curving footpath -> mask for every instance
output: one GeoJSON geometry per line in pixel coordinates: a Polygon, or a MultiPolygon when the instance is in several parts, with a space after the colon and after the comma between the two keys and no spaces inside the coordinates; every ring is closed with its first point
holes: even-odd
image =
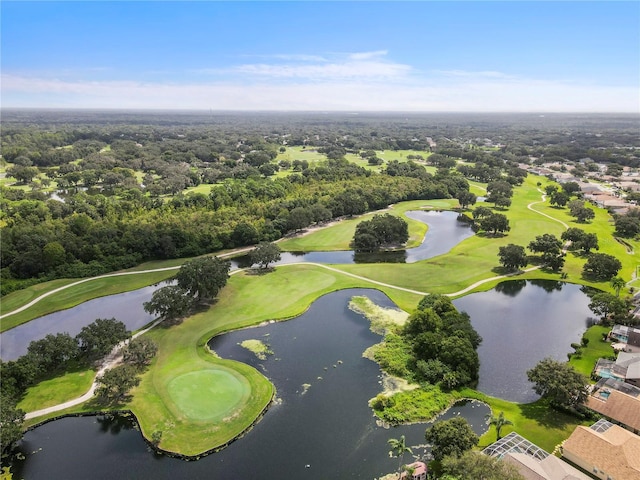
{"type": "MultiPolygon", "coordinates": [[[[179,270],[180,266],[179,264],[178,266],[144,270],[106,274],[94,277],[87,278],[68,284],[45,293],[44,293],[30,302],[10,312],[0,315],[0,319],[19,313],[29,308],[45,298],[66,289],[80,284],[99,279],[113,277],[131,275],[151,273],[175,270],[179,270]]],[[[234,255],[248,251],[252,249],[251,247],[246,247],[222,254],[218,255],[220,257],[225,257],[234,255]]]]}
{"type": "Polygon", "coordinates": [[[62,410],[85,402],[91,399],[94,395],[97,385],[97,379],[103,375],[105,371],[117,365],[121,362],[123,357],[120,350],[131,340],[147,332],[161,322],[161,319],[157,319],[148,327],[135,333],[131,338],[124,341],[114,347],[110,354],[103,359],[100,367],[96,374],[95,378],[87,393],[81,396],[63,403],[25,414],[25,419],[29,419],[62,410]]]}
{"type": "MultiPolygon", "coordinates": [[[[66,289],[82,283],[102,278],[118,276],[149,273],[173,270],[178,270],[180,266],[110,274],[88,278],[66,285],[45,293],[39,297],[19,308],[0,316],[3,318],[25,310],[45,298],[66,289]]],[[[297,262],[279,266],[284,268],[288,265],[311,265],[319,267],[357,279],[365,282],[419,295],[427,295],[430,293],[406,288],[374,280],[358,275],[343,271],[327,265],[310,262],[297,262]]],[[[56,405],[39,410],[27,413],[24,419],[29,419],[66,409],[83,403],[92,398],[97,387],[97,382],[95,379],[88,392],[78,398],[56,405]]],[[[96,374],[96,379],[100,377],[106,370],[115,366],[123,360],[120,351],[127,341],[115,346],[109,355],[104,359],[100,368],[96,374]]],[[[496,276],[478,281],[457,292],[444,294],[449,297],[454,297],[465,294],[483,284],[497,280],[508,278],[522,272],[514,273],[496,276]]],[[[536,213],[549,218],[562,224],[565,228],[569,228],[567,224],[551,216],[533,209],[532,206],[545,201],[547,195],[543,194],[541,201],[531,203],[526,207],[536,213]]],[[[160,323],[162,319],[157,319],[148,327],[136,333],[131,338],[135,338],[147,332],[160,323]]],[[[251,246],[219,255],[221,257],[230,256],[252,250],[251,246]]],[[[522,271],[529,272],[542,268],[539,266],[535,266],[522,271]]],[[[230,276],[243,271],[247,269],[240,269],[231,271],[230,276]]]]}

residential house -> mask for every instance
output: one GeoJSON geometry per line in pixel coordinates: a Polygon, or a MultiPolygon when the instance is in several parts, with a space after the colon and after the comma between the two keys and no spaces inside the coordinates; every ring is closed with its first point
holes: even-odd
{"type": "MultiPolygon", "coordinates": [[[[413,468],[413,472],[410,480],[427,480],[427,467],[425,463],[417,461],[406,466],[413,468]]],[[[402,472],[400,479],[407,479],[407,472],[402,472]]]]}
{"type": "Polygon", "coordinates": [[[513,465],[526,480],[589,480],[590,477],[563,460],[547,452],[514,432],[512,432],[485,448],[482,453],[502,460],[513,465]]]}
{"type": "Polygon", "coordinates": [[[630,352],[620,351],[615,361],[600,358],[597,362],[593,372],[594,376],[602,378],[610,378],[619,381],[623,381],[635,386],[640,387],[640,352],[630,352]]]}
{"type": "Polygon", "coordinates": [[[614,342],[619,342],[622,346],[621,350],[628,352],[640,352],[640,329],[623,325],[614,325],[611,331],[608,335],[609,339],[614,342]]]}
{"type": "Polygon", "coordinates": [[[640,388],[634,386],[629,384],[611,379],[601,379],[593,388],[591,393],[584,404],[592,410],[604,416],[610,421],[619,425],[638,434],[640,431],[640,388]]]}
{"type": "Polygon", "coordinates": [[[590,427],[578,426],[567,440],[562,444],[562,453],[564,458],[597,478],[605,480],[640,480],[640,436],[605,420],[600,420],[590,427]]]}

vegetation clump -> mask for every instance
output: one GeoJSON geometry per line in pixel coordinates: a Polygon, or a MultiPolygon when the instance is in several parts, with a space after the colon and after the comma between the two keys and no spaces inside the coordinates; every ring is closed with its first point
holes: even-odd
{"type": "Polygon", "coordinates": [[[361,222],[357,225],[352,244],[353,249],[357,252],[371,252],[379,250],[382,248],[402,245],[406,243],[409,237],[408,229],[408,225],[406,221],[396,216],[387,213],[382,215],[374,215],[372,219],[361,222]]]}
{"type": "Polygon", "coordinates": [[[259,340],[255,339],[248,339],[240,343],[240,346],[250,351],[255,354],[257,358],[261,360],[265,360],[268,354],[272,356],[273,352],[269,346],[263,342],[259,340]]]}
{"type": "Polygon", "coordinates": [[[478,444],[479,438],[475,433],[465,418],[459,417],[455,417],[448,420],[445,420],[434,423],[425,433],[425,440],[433,446],[431,452],[435,460],[440,461],[448,456],[461,457],[465,452],[470,450],[478,444]]]}
{"type": "Polygon", "coordinates": [[[267,269],[269,264],[280,260],[281,256],[281,249],[276,243],[261,242],[250,252],[249,256],[252,264],[258,264],[263,269],[267,269]]]}
{"type": "Polygon", "coordinates": [[[549,401],[551,405],[560,408],[565,408],[574,409],[580,407],[586,399],[588,394],[587,389],[588,381],[587,377],[575,370],[573,366],[568,363],[559,362],[550,358],[542,359],[534,368],[527,371],[527,379],[534,384],[533,388],[536,393],[549,401]]]}
{"type": "Polygon", "coordinates": [[[444,392],[468,385],[474,385],[478,378],[479,362],[476,350],[481,341],[480,337],[471,325],[469,317],[466,313],[458,311],[447,296],[431,294],[423,298],[414,312],[410,315],[403,326],[390,326],[382,342],[370,349],[369,353],[386,373],[420,384],[421,388],[404,392],[397,393],[392,396],[381,394],[371,401],[371,405],[377,415],[389,423],[401,423],[411,421],[428,420],[449,406],[455,397],[444,392]]]}
{"type": "Polygon", "coordinates": [[[143,304],[145,311],[156,315],[169,323],[177,323],[193,309],[198,303],[212,300],[225,285],[229,277],[229,272],[231,265],[229,261],[221,259],[215,256],[210,256],[193,259],[183,264],[174,278],[177,284],[162,287],[154,292],[150,301],[143,304]]]}

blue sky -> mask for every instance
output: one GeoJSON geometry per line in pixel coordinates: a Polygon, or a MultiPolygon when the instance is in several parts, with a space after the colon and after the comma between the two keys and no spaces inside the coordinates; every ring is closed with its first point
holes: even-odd
{"type": "Polygon", "coordinates": [[[640,112],[640,1],[496,2],[469,1],[355,2],[340,1],[132,2],[39,2],[2,0],[1,5],[1,98],[3,107],[140,108],[212,109],[216,110],[523,111],[640,112]]]}

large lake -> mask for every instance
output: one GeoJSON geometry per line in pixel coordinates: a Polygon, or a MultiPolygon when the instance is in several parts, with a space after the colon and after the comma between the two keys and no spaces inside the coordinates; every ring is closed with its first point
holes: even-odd
{"type": "MultiPolygon", "coordinates": [[[[364,350],[382,339],[369,330],[368,320],[348,309],[348,302],[355,295],[367,295],[377,304],[389,307],[394,306],[385,295],[375,290],[351,289],[331,293],[315,301],[308,311],[296,319],[225,334],[212,340],[209,345],[221,356],[247,362],[262,371],[277,387],[277,401],[260,422],[242,438],[221,451],[191,462],[151,454],[139,433],[125,420],[100,417],[68,418],[46,424],[26,434],[20,448],[26,455],[26,459],[15,464],[16,478],[37,479],[60,479],[167,478],[211,479],[258,478],[263,480],[293,478],[325,480],[331,478],[353,478],[370,479],[395,470],[398,461],[389,457],[387,440],[404,434],[417,455],[424,455],[424,433],[428,425],[422,424],[386,429],[378,425],[367,402],[381,391],[379,367],[361,356],[364,350]],[[237,344],[246,339],[259,339],[269,344],[273,354],[262,360],[237,344]]],[[[479,434],[487,428],[484,419],[489,410],[486,406],[475,402],[452,408],[442,418],[463,415],[479,434]]]]}
{"type": "MultiPolygon", "coordinates": [[[[211,340],[211,347],[222,356],[245,362],[261,370],[277,387],[277,401],[251,431],[223,450],[192,463],[151,453],[131,419],[100,417],[68,418],[45,424],[27,433],[20,447],[26,458],[15,463],[16,478],[36,479],[189,478],[248,478],[275,479],[303,477],[307,479],[348,478],[370,479],[395,469],[397,461],[388,457],[387,439],[405,435],[417,454],[423,454],[425,424],[386,429],[378,426],[366,402],[380,392],[380,371],[376,364],[362,357],[362,352],[381,338],[369,330],[367,320],[347,308],[350,297],[365,294],[381,306],[393,306],[387,296],[376,290],[352,289],[329,294],[316,301],[304,315],[292,320],[226,334],[211,340]],[[269,344],[274,353],[263,360],[237,345],[245,339],[260,339],[269,344]]],[[[556,282],[508,281],[489,292],[473,294],[454,301],[457,308],[469,312],[472,323],[484,339],[478,351],[481,361],[479,390],[512,401],[527,402],[537,398],[526,379],[526,371],[547,355],[563,361],[586,329],[589,317],[588,298],[578,286],[556,282]]],[[[94,319],[116,317],[135,330],[152,320],[142,309],[142,303],[148,300],[156,286],[90,301],[74,308],[29,322],[2,334],[2,359],[14,358],[25,351],[30,340],[64,330],[73,335],[94,319]]],[[[472,233],[448,212],[411,212],[428,219],[430,230],[422,247],[421,259],[443,254],[472,233]],[[434,226],[440,220],[449,224],[449,233],[434,226]]],[[[488,408],[476,402],[452,408],[443,418],[462,415],[481,433],[488,408]]],[[[289,254],[281,262],[306,261],[329,263],[352,263],[335,257],[353,252],[316,252],[300,257],[289,254]]],[[[417,261],[412,249],[404,252],[401,261],[417,261]]]]}

